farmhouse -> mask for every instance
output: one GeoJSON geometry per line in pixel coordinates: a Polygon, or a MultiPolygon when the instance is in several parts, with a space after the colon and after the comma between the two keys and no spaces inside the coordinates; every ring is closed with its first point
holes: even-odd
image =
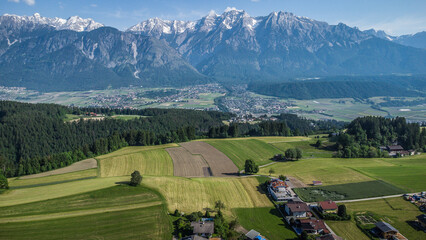
{"type": "Polygon", "coordinates": [[[193,227],[193,234],[196,235],[206,236],[207,237],[211,236],[214,232],[214,222],[208,222],[201,221],[197,222],[191,222],[191,227],[193,227]]]}
{"type": "Polygon", "coordinates": [[[388,152],[389,152],[389,156],[395,156],[399,153],[400,154],[404,154],[408,155],[407,153],[402,146],[398,145],[391,145],[386,147],[388,152]]]}
{"type": "Polygon", "coordinates": [[[378,222],[375,224],[378,231],[378,235],[383,238],[386,239],[391,239],[391,238],[399,233],[400,232],[388,223],[384,222],[378,222]]]}
{"type": "Polygon", "coordinates": [[[330,200],[326,201],[322,201],[318,203],[318,209],[323,213],[337,213],[338,206],[337,205],[334,201],[330,200]]]}
{"type": "Polygon", "coordinates": [[[316,238],[316,240],[344,240],[343,238],[338,236],[334,234],[330,234],[332,233],[324,235],[323,235],[319,237],[316,238]]]}
{"type": "Polygon", "coordinates": [[[300,219],[296,221],[300,224],[300,228],[302,231],[306,231],[309,234],[318,234],[322,233],[326,234],[330,233],[325,224],[323,220],[313,219],[300,219]]]}
{"type": "Polygon", "coordinates": [[[288,187],[287,183],[279,179],[272,179],[274,180],[270,180],[268,186],[268,191],[271,195],[275,201],[284,201],[293,199],[293,196],[290,189],[288,187]]]}
{"type": "Polygon", "coordinates": [[[287,202],[289,203],[285,204],[285,210],[288,215],[291,216],[298,218],[303,218],[308,217],[312,214],[310,214],[310,209],[306,203],[302,202],[287,202]]]}

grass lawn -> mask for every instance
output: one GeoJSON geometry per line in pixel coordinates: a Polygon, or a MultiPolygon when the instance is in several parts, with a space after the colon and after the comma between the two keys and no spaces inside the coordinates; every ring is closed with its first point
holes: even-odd
{"type": "Polygon", "coordinates": [[[50,185],[68,182],[87,179],[94,178],[97,176],[97,169],[90,169],[86,170],[56,175],[49,176],[37,178],[27,179],[12,178],[8,179],[9,183],[9,187],[12,189],[24,188],[41,186],[50,185]]]}
{"type": "Polygon", "coordinates": [[[245,229],[249,230],[253,229],[259,232],[269,240],[294,239],[298,239],[294,231],[283,220],[280,216],[276,208],[265,207],[263,208],[240,208],[234,209],[234,212],[237,217],[239,222],[245,229]]]}
{"type": "MultiPolygon", "coordinates": [[[[345,204],[347,208],[348,213],[352,214],[358,212],[366,212],[368,211],[381,216],[383,221],[390,223],[394,227],[400,231],[404,236],[411,240],[418,240],[425,239],[425,233],[416,230],[409,225],[406,221],[411,221],[415,220],[417,216],[423,213],[414,205],[400,197],[392,198],[376,200],[358,202],[348,203],[345,204]]],[[[336,233],[348,239],[353,239],[355,238],[346,237],[356,233],[356,231],[350,231],[347,235],[342,231],[338,229],[333,228],[333,223],[331,223],[332,228],[336,231],[336,233]]],[[[350,222],[352,226],[348,224],[347,228],[352,228],[356,227],[354,218],[350,222]]]]}
{"type": "MultiPolygon", "coordinates": [[[[314,148],[316,147],[311,146],[311,144],[315,144],[318,139],[314,139],[312,140],[306,141],[286,142],[280,142],[272,143],[272,145],[278,148],[283,151],[287,150],[289,148],[298,148],[302,150],[303,159],[304,158],[331,158],[332,156],[332,152],[327,150],[320,149],[314,148]]],[[[321,139],[323,142],[327,139],[321,139]]]]}
{"type": "Polygon", "coordinates": [[[240,170],[244,168],[245,161],[248,159],[252,159],[254,161],[259,165],[263,165],[272,162],[271,158],[276,154],[283,153],[280,150],[265,142],[255,139],[216,139],[214,140],[202,140],[210,144],[229,157],[240,170]]]}
{"type": "Polygon", "coordinates": [[[169,210],[171,212],[177,209],[186,213],[197,211],[201,211],[205,208],[214,208],[215,201],[219,200],[223,201],[226,207],[224,212],[227,216],[232,215],[231,208],[238,208],[271,207],[272,204],[265,194],[261,193],[259,187],[259,181],[254,177],[247,177],[241,178],[233,177],[221,178],[217,177],[203,178],[195,178],[191,179],[180,177],[154,177],[148,176],[143,179],[144,185],[157,190],[164,196],[168,204],[169,210]]]}
{"type": "Polygon", "coordinates": [[[424,154],[407,158],[390,159],[389,162],[396,164],[392,166],[380,167],[365,167],[358,168],[356,169],[374,178],[382,179],[394,185],[407,190],[408,192],[425,191],[426,189],[425,183],[426,181],[426,158],[424,154]]]}
{"type": "Polygon", "coordinates": [[[369,237],[362,232],[356,225],[353,221],[326,221],[327,225],[339,236],[342,237],[347,240],[369,240],[369,237]]]}
{"type": "Polygon", "coordinates": [[[370,159],[367,160],[363,159],[349,159],[327,158],[311,158],[309,159],[302,159],[298,161],[280,162],[260,169],[259,174],[269,175],[269,170],[272,169],[276,172],[272,176],[286,175],[295,177],[297,178],[306,184],[311,184],[315,180],[322,181],[324,185],[332,185],[344,183],[358,182],[375,180],[346,166],[367,166],[371,165],[375,166],[382,163],[376,163],[370,159]]]}
{"type": "Polygon", "coordinates": [[[0,208],[0,239],[167,239],[171,237],[171,226],[163,197],[156,192],[144,187],[132,187],[126,186],[117,186],[83,194],[33,203],[3,208],[0,208]],[[75,212],[79,212],[80,216],[73,216],[75,212]],[[24,217],[24,221],[18,219],[24,217]],[[6,217],[9,221],[3,221],[6,217]]]}
{"type": "Polygon", "coordinates": [[[381,181],[369,181],[367,182],[352,183],[333,185],[327,186],[323,186],[304,188],[295,188],[294,190],[299,196],[303,200],[307,202],[312,202],[323,201],[328,199],[335,200],[345,200],[366,198],[382,196],[399,194],[404,193],[404,191],[388,183],[381,181]]]}
{"type": "Polygon", "coordinates": [[[126,149],[122,149],[122,154],[120,155],[115,154],[110,156],[106,155],[98,158],[99,164],[99,169],[100,177],[121,176],[126,175],[130,175],[133,171],[137,170],[143,175],[169,176],[173,176],[173,163],[171,158],[169,154],[162,148],[152,149],[148,148],[146,151],[144,147],[139,147],[140,151],[137,152],[133,152],[133,148],[131,149],[130,153],[126,153],[126,149]]]}

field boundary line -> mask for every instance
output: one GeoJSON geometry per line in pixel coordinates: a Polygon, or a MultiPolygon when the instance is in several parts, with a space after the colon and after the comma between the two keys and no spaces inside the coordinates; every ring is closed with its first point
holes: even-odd
{"type": "Polygon", "coordinates": [[[83,210],[79,210],[67,212],[62,212],[47,214],[41,214],[25,216],[16,217],[0,218],[0,223],[22,222],[37,221],[66,218],[103,213],[110,212],[114,212],[128,210],[151,207],[160,205],[163,203],[160,201],[156,201],[154,202],[128,205],[112,207],[108,208],[103,208],[83,210]]]}
{"type": "Polygon", "coordinates": [[[392,195],[376,197],[368,198],[358,199],[346,200],[334,201],[337,203],[356,202],[365,201],[374,200],[378,200],[382,199],[391,198],[401,197],[406,194],[410,195],[417,194],[418,192],[416,193],[408,193],[392,195]]]}

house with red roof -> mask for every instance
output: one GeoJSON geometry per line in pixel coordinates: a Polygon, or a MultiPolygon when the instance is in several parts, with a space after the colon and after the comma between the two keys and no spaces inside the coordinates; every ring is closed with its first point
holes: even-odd
{"type": "Polygon", "coordinates": [[[333,201],[331,200],[327,200],[329,201],[322,201],[318,203],[318,208],[323,214],[326,213],[337,213],[338,208],[337,204],[333,201]]]}
{"type": "Polygon", "coordinates": [[[298,218],[297,223],[302,231],[306,231],[309,234],[329,234],[330,232],[325,225],[324,221],[323,220],[313,219],[299,219],[298,218]]]}

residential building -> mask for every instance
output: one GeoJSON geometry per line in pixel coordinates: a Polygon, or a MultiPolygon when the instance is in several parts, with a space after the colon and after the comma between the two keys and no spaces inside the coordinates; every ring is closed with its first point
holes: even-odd
{"type": "Polygon", "coordinates": [[[268,191],[271,195],[274,200],[277,201],[285,201],[292,200],[294,197],[291,191],[286,182],[279,179],[273,179],[269,181],[268,187],[268,191]]]}
{"type": "Polygon", "coordinates": [[[325,224],[323,220],[313,219],[298,219],[297,222],[299,226],[300,224],[300,228],[302,231],[306,231],[309,234],[319,234],[321,233],[326,234],[330,233],[325,224]]]}
{"type": "Polygon", "coordinates": [[[329,201],[322,201],[318,203],[318,208],[323,214],[326,213],[337,213],[338,208],[337,204],[333,201],[331,200],[327,200],[329,201]]]}
{"type": "Polygon", "coordinates": [[[287,215],[292,216],[298,218],[302,218],[309,217],[310,215],[310,209],[308,205],[306,203],[302,202],[287,202],[289,203],[285,204],[285,210],[287,214],[287,215]]]}
{"type": "Polygon", "coordinates": [[[255,230],[251,229],[253,230],[251,230],[245,235],[248,239],[253,240],[268,240],[260,234],[260,233],[255,230]]]}
{"type": "Polygon", "coordinates": [[[344,240],[343,238],[338,236],[334,234],[330,234],[332,233],[324,235],[323,235],[316,238],[316,240],[344,240]]]}
{"type": "Polygon", "coordinates": [[[208,221],[210,222],[200,221],[198,222],[191,222],[191,227],[193,227],[193,234],[202,236],[207,237],[211,236],[214,232],[214,222],[208,221]]]}
{"type": "Polygon", "coordinates": [[[382,238],[386,239],[390,239],[392,238],[400,232],[388,223],[384,222],[378,222],[375,224],[378,231],[378,235],[382,238]]]}

